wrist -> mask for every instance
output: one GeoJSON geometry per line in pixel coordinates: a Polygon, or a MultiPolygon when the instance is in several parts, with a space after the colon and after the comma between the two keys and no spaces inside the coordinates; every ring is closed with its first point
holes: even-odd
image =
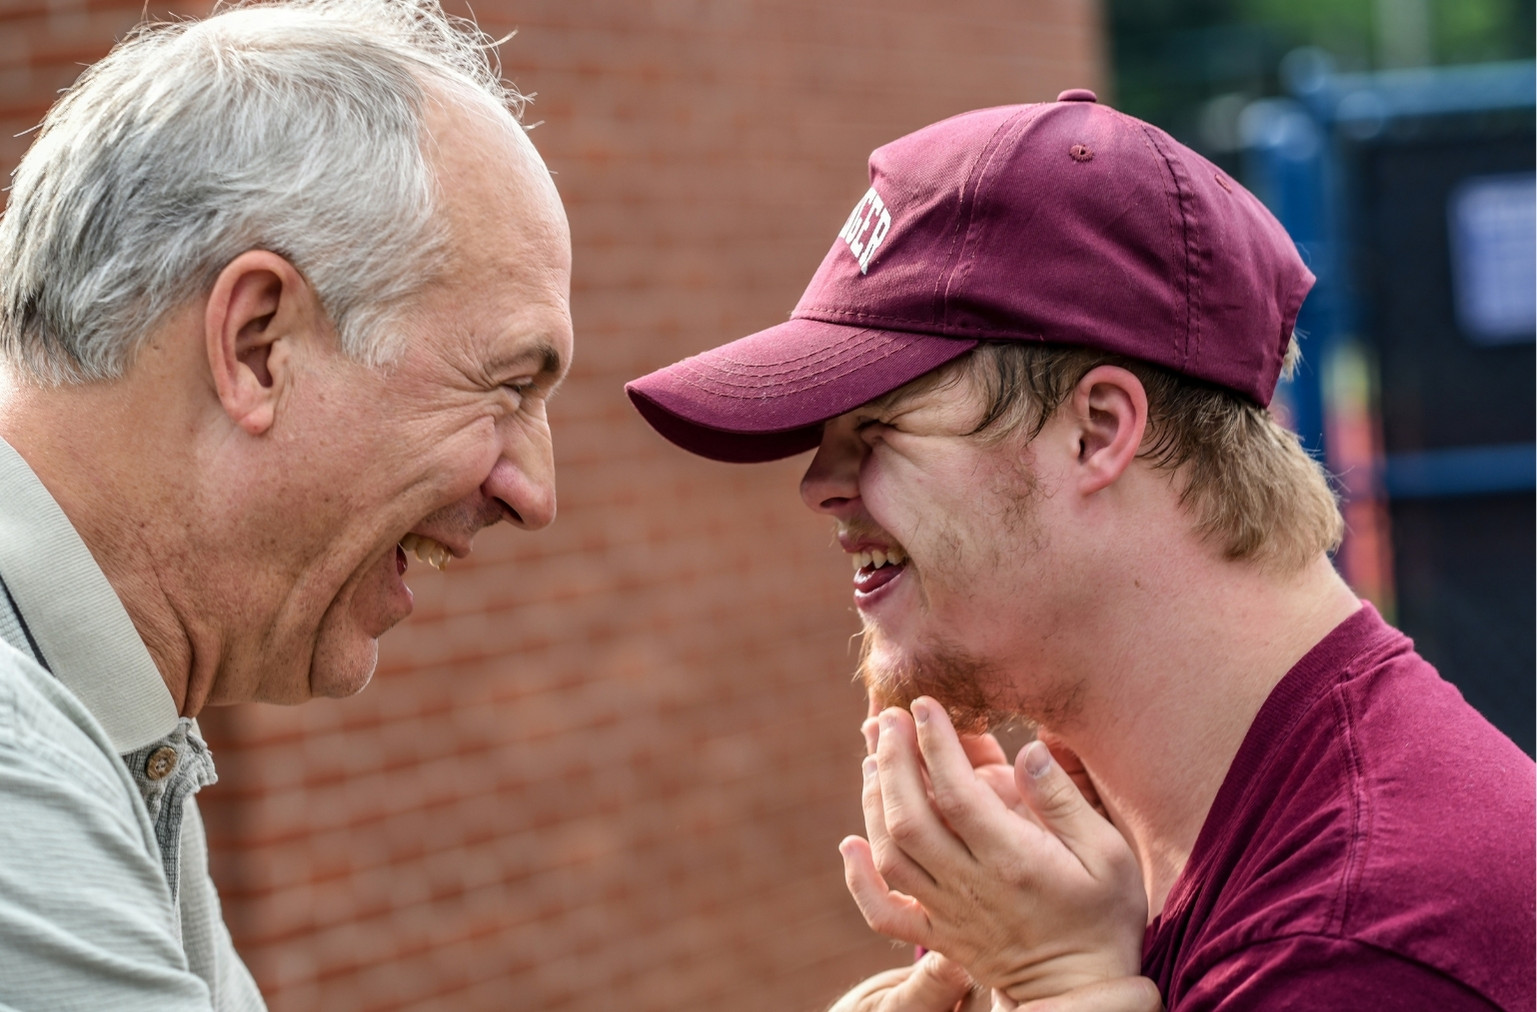
{"type": "Polygon", "coordinates": [[[1027,1009],[1033,1002],[1057,997],[1084,987],[1135,976],[1140,972],[1140,966],[1122,966],[1120,960],[1099,958],[1091,960],[1077,959],[1050,960],[1031,966],[1028,970],[993,985],[996,991],[1023,1009],[1027,1009]]]}

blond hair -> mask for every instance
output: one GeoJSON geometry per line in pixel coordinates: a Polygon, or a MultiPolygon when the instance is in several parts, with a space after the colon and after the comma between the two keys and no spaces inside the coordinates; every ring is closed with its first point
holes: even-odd
{"type": "MultiPolygon", "coordinates": [[[[986,410],[974,433],[991,439],[1024,427],[1032,440],[1090,370],[1104,364],[1126,368],[1142,383],[1148,398],[1149,422],[1138,457],[1177,476],[1181,504],[1192,515],[1198,533],[1231,560],[1249,560],[1278,571],[1294,571],[1338,547],[1344,530],[1338,500],[1325,471],[1302,447],[1297,435],[1280,424],[1269,410],[1231,391],[1134,359],[1092,349],[1013,342],[987,342],[967,358],[962,368],[983,393],[986,410]]],[[[1298,359],[1295,339],[1286,354],[1288,371],[1298,359]]]]}

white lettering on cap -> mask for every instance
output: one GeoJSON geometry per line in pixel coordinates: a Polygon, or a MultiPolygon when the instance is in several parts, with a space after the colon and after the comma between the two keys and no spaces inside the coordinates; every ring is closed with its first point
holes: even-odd
{"type": "Polygon", "coordinates": [[[872,186],[856,205],[839,234],[839,238],[847,244],[859,264],[862,275],[867,273],[870,261],[889,231],[892,223],[892,217],[885,203],[872,186]]]}

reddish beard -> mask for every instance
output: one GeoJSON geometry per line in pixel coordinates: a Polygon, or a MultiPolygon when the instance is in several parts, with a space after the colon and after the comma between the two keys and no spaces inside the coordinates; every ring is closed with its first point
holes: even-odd
{"type": "Polygon", "coordinates": [[[1082,711],[1084,682],[1063,679],[1026,692],[995,665],[989,664],[952,643],[942,643],[914,658],[875,660],[876,631],[867,628],[862,637],[858,675],[878,710],[892,705],[908,709],[915,698],[929,696],[944,706],[956,730],[963,735],[979,735],[1021,720],[1027,725],[1062,729],[1072,725],[1082,711]]]}
{"type": "Polygon", "coordinates": [[[979,735],[1012,719],[1017,715],[1003,712],[990,703],[984,686],[996,680],[996,672],[958,648],[950,645],[919,658],[896,663],[873,659],[875,631],[867,629],[862,638],[858,675],[879,710],[893,705],[907,710],[913,701],[922,696],[931,697],[944,706],[956,730],[962,734],[979,735]]]}

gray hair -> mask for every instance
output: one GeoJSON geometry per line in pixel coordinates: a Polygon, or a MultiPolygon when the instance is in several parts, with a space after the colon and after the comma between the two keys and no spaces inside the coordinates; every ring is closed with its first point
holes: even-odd
{"type": "Polygon", "coordinates": [[[33,381],[49,385],[121,377],[145,339],[168,314],[207,292],[228,261],[250,249],[266,249],[287,258],[312,284],[349,355],[373,365],[387,361],[399,352],[400,338],[387,332],[391,312],[438,270],[443,244],[423,121],[429,99],[491,105],[520,115],[523,98],[501,80],[491,40],[470,23],[446,17],[435,0],[291,0],[225,9],[206,20],[142,26],[87,71],[50,110],[16,172],[7,209],[0,219],[0,356],[33,381]]]}

